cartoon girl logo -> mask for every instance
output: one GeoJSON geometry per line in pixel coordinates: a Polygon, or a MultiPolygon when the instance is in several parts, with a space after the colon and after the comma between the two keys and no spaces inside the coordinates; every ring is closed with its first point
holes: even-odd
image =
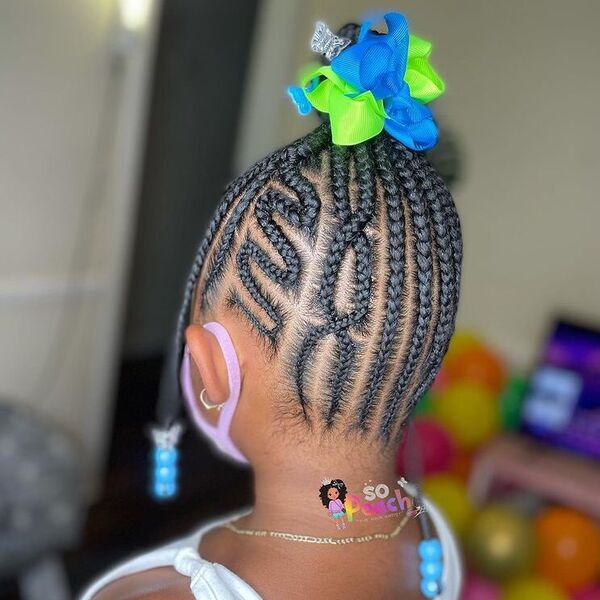
{"type": "Polygon", "coordinates": [[[347,528],[346,510],[344,506],[344,502],[347,494],[347,487],[341,479],[328,479],[323,481],[319,491],[320,498],[324,507],[327,508],[330,516],[334,521],[338,530],[347,528]]]}

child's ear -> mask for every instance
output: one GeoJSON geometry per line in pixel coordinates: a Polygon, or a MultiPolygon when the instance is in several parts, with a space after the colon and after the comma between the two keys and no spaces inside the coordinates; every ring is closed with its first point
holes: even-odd
{"type": "Polygon", "coordinates": [[[196,391],[199,398],[201,388],[205,388],[205,394],[210,402],[214,404],[224,403],[229,395],[228,375],[226,365],[221,348],[215,336],[201,325],[194,324],[187,327],[185,334],[186,342],[190,352],[192,376],[193,381],[199,380],[199,387],[196,391]]]}

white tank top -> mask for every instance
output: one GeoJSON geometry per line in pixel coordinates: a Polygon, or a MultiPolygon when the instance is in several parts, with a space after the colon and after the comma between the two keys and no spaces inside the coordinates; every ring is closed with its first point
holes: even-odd
{"type": "MultiPolygon", "coordinates": [[[[129,560],[106,573],[90,585],[80,596],[80,600],[91,600],[100,589],[117,579],[153,568],[171,566],[179,573],[190,578],[190,590],[196,600],[261,600],[260,596],[243,580],[221,564],[209,562],[198,555],[198,549],[203,535],[210,530],[247,513],[244,511],[209,523],[191,535],[129,560]]],[[[459,552],[453,536],[439,511],[429,501],[423,500],[442,545],[444,570],[442,580],[443,593],[438,596],[438,600],[458,600],[462,581],[462,568],[459,552]]]]}

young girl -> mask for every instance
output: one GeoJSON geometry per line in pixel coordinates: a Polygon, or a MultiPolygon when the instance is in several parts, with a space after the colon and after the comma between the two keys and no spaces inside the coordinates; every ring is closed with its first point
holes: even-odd
{"type": "MultiPolygon", "coordinates": [[[[351,490],[361,490],[368,480],[394,488],[395,448],[416,403],[432,383],[452,335],[459,292],[462,247],[459,221],[448,189],[421,152],[434,146],[438,133],[427,103],[444,91],[442,82],[428,61],[430,43],[409,34],[405,18],[392,12],[380,23],[343,27],[338,38],[320,23],[311,44],[326,63],[310,67],[290,93],[302,114],[315,107],[327,120],[307,136],[269,155],[229,185],[202,242],[186,288],[174,356],[190,418],[230,459],[251,464],[255,474],[255,500],[253,508],[206,525],[188,537],[138,557],[106,574],[82,595],[85,600],[178,598],[195,599],[422,598],[458,599],[461,578],[458,552],[446,524],[432,504],[417,497],[415,503],[427,509],[416,519],[403,512],[393,519],[361,519],[334,536],[314,491],[324,473],[336,473],[351,490]]],[[[157,495],[173,495],[179,404],[177,395],[164,394],[158,410],[162,428],[156,431],[157,495]]]]}
{"type": "Polygon", "coordinates": [[[332,480],[325,480],[319,491],[320,498],[323,504],[328,510],[330,516],[336,523],[336,529],[346,529],[344,501],[346,497],[347,491],[346,487],[343,481],[339,479],[332,480]]]}

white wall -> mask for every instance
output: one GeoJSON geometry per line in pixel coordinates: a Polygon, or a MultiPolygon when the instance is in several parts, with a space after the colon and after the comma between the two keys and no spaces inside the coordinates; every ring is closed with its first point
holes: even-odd
{"type": "MultiPolygon", "coordinates": [[[[517,365],[530,364],[553,313],[563,310],[577,317],[600,322],[600,278],[598,274],[600,207],[598,196],[598,141],[600,137],[600,80],[597,76],[600,59],[600,3],[593,0],[539,0],[494,2],[478,0],[407,0],[386,5],[408,15],[413,31],[434,42],[432,61],[447,81],[447,92],[433,109],[460,137],[467,173],[455,193],[463,223],[465,244],[464,277],[459,322],[482,332],[517,365]]],[[[372,0],[273,0],[266,2],[255,60],[256,68],[249,88],[247,110],[238,158],[239,166],[247,165],[275,146],[287,143],[316,124],[312,118],[300,119],[285,96],[284,89],[292,81],[299,66],[309,58],[308,44],[316,19],[324,19],[333,28],[359,18],[365,10],[375,7],[372,0]]]]}
{"type": "Polygon", "coordinates": [[[150,11],[148,28],[133,37],[120,59],[115,53],[115,40],[119,23],[115,0],[88,2],[40,2],[36,0],[13,0],[0,5],[0,206],[0,401],[8,400],[36,411],[72,432],[81,443],[92,471],[101,464],[118,352],[121,305],[128,261],[150,60],[159,3],[150,11]]]}

